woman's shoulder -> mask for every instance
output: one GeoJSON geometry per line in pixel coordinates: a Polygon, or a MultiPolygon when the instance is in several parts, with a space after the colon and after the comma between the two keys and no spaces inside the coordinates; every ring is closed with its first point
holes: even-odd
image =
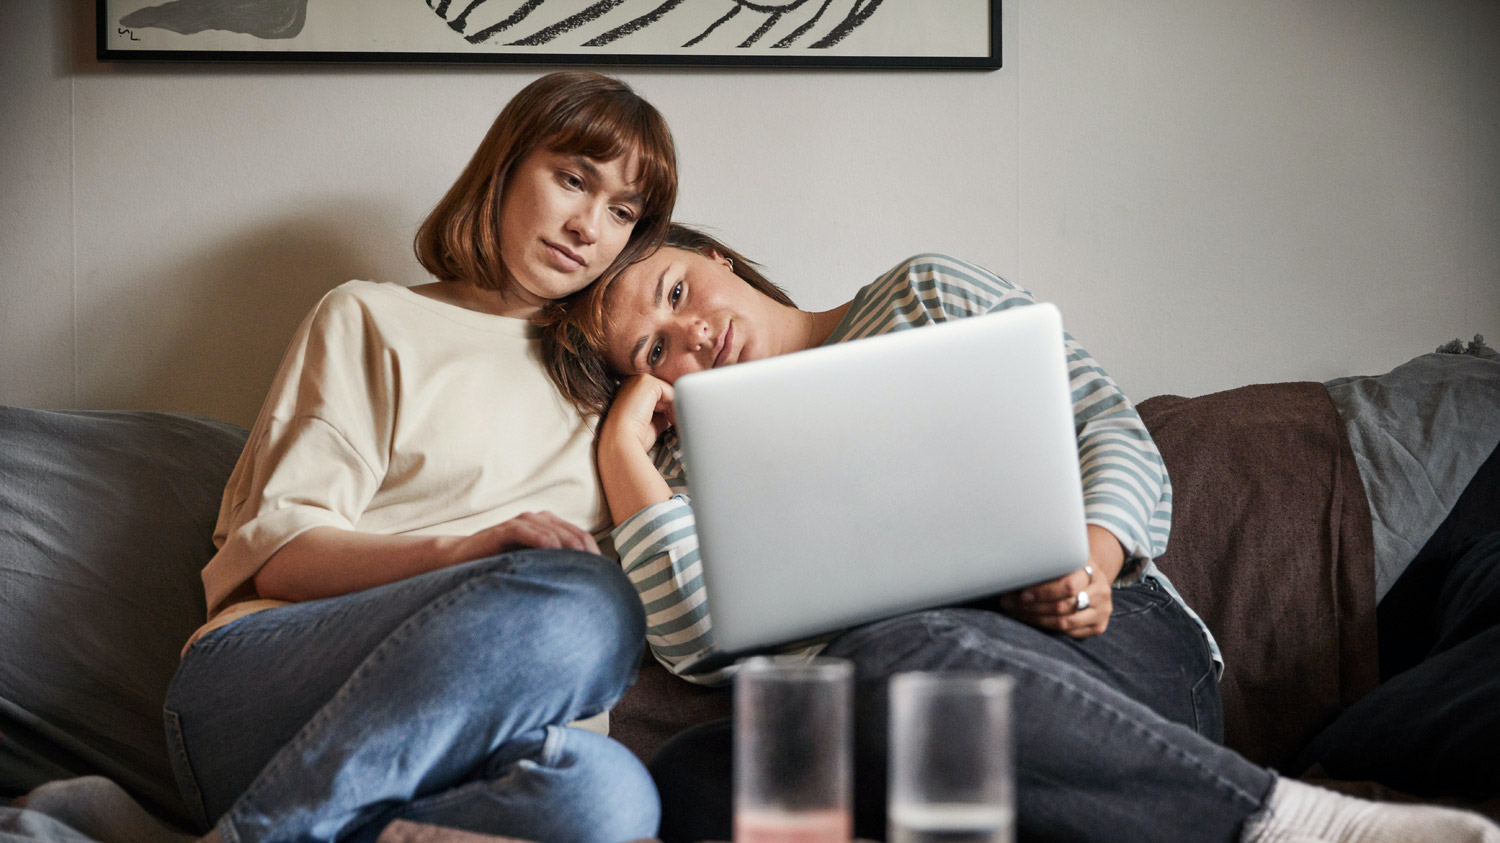
{"type": "Polygon", "coordinates": [[[371,309],[373,303],[378,304],[382,296],[379,288],[387,286],[376,282],[360,280],[349,280],[326,291],[312,309],[309,315],[315,319],[340,318],[352,314],[365,312],[371,309]]]}
{"type": "Polygon", "coordinates": [[[316,309],[333,313],[366,312],[404,306],[407,290],[399,285],[390,283],[356,279],[347,281],[334,287],[326,292],[316,309]]]}
{"type": "Polygon", "coordinates": [[[1030,293],[982,266],[941,253],[927,252],[907,257],[860,290],[851,305],[851,313],[857,314],[855,323],[870,325],[870,330],[858,330],[846,338],[985,313],[1013,305],[1035,302],[1030,293]]]}

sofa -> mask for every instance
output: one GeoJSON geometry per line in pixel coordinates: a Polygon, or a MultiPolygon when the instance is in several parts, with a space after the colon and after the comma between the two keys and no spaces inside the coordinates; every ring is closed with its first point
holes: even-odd
{"type": "MultiPolygon", "coordinates": [[[[245,440],[246,430],[214,419],[163,412],[47,410],[0,407],[0,807],[47,780],[99,774],[116,781],[161,820],[186,829],[191,821],[177,794],[161,724],[162,699],[184,640],[205,616],[199,571],[213,553],[211,535],[223,487],[245,440]]],[[[1228,744],[1252,760],[1294,776],[1310,772],[1289,767],[1311,736],[1379,682],[1372,518],[1349,433],[1324,383],[1259,384],[1197,397],[1158,396],[1138,405],[1163,454],[1174,484],[1175,510],[1169,549],[1158,563],[1213,630],[1228,662],[1222,684],[1228,744]]],[[[696,686],[671,676],[648,656],[633,687],[611,714],[611,734],[644,759],[682,728],[729,714],[730,691],[696,686]]],[[[1343,783],[1348,791],[1400,799],[1371,785],[1343,783]]]]}

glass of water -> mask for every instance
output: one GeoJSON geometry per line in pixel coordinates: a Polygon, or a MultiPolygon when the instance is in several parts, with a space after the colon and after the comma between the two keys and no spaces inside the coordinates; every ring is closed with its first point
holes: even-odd
{"type": "Polygon", "coordinates": [[[852,833],[852,664],[846,660],[831,658],[802,659],[758,657],[742,661],[734,683],[734,843],[849,843],[852,833]]]}
{"type": "Polygon", "coordinates": [[[1014,839],[1014,766],[1010,699],[1013,680],[1000,674],[947,672],[898,673],[890,680],[890,717],[888,821],[888,841],[898,843],[1011,843],[1014,839]]]}

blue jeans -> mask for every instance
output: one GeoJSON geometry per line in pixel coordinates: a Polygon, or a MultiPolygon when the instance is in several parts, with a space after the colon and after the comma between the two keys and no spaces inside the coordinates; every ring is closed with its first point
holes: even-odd
{"type": "Polygon", "coordinates": [[[397,818],[537,840],[615,842],[654,835],[660,810],[654,787],[639,760],[612,739],[563,725],[609,709],[632,683],[643,649],[644,615],[634,590],[614,562],[573,551],[529,550],[482,559],[338,598],[305,602],[255,613],[206,635],[188,650],[168,691],[165,716],[174,769],[187,803],[204,829],[213,824],[227,841],[372,841],[386,824],[397,818]]]}
{"type": "MultiPolygon", "coordinates": [[[[857,836],[884,840],[887,740],[887,681],[893,673],[914,670],[999,670],[1012,676],[1017,768],[1017,821],[1020,839],[1126,842],[1137,841],[1239,841],[1244,821],[1262,808],[1275,776],[1221,745],[1222,713],[1213,667],[1201,631],[1175,600],[1153,582],[1115,589],[1113,616],[1105,634],[1081,640],[1043,632],[993,610],[989,603],[914,613],[856,628],[834,639],[826,654],[851,659],[856,671],[855,826],[857,836]]],[[[663,840],[723,838],[728,815],[732,738],[727,722],[693,729],[670,742],[652,759],[651,769],[663,794],[663,840]]]]}

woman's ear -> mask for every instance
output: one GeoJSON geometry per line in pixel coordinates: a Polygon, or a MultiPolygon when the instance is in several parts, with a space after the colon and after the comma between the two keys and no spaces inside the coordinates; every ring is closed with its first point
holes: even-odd
{"type": "Polygon", "coordinates": [[[710,247],[707,251],[706,256],[710,259],[733,272],[734,266],[732,259],[723,254],[715,248],[710,247]]]}

